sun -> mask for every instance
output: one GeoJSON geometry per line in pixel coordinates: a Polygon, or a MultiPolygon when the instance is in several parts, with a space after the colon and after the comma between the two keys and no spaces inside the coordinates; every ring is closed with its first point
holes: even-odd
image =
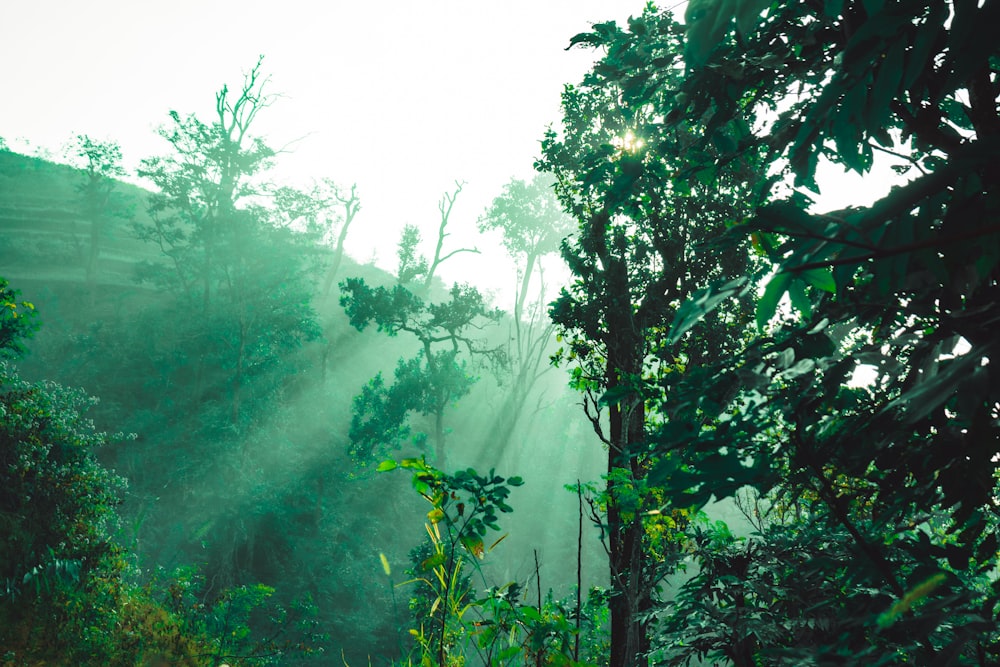
{"type": "Polygon", "coordinates": [[[611,143],[615,148],[622,152],[626,152],[631,154],[635,153],[644,147],[645,143],[641,138],[636,137],[633,131],[629,130],[622,136],[617,136],[611,139],[611,143]]]}

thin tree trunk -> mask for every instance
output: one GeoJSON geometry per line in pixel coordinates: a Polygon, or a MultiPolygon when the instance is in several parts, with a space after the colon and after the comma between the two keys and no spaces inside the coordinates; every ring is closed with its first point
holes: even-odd
{"type": "MultiPolygon", "coordinates": [[[[645,559],[641,518],[637,515],[626,521],[621,512],[616,478],[625,470],[629,478],[628,483],[633,483],[643,476],[644,472],[633,451],[634,445],[644,439],[645,414],[642,399],[624,399],[609,407],[609,432],[611,444],[608,455],[608,519],[610,562],[612,591],[609,603],[611,622],[611,667],[648,667],[648,642],[641,614],[649,608],[644,569],[645,559]]],[[[642,340],[626,339],[609,345],[606,380],[607,389],[612,390],[642,372],[642,340]]],[[[615,326],[610,326],[609,330],[619,332],[629,331],[624,318],[615,326]]]]}

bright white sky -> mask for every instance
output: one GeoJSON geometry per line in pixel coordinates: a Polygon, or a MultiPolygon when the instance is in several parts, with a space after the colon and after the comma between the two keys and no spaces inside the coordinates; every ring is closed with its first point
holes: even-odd
{"type": "MultiPolygon", "coordinates": [[[[424,228],[425,254],[432,254],[440,196],[459,179],[468,182],[452,213],[450,248],[478,245],[484,255],[459,254],[440,271],[445,279],[468,281],[491,290],[505,290],[515,283],[511,265],[503,262],[497,238],[481,238],[475,230],[477,218],[510,177],[530,178],[545,126],[559,121],[559,95],[565,83],[577,83],[599,55],[587,49],[564,50],[570,38],[594,23],[641,13],[643,0],[506,0],[500,3],[464,0],[403,1],[317,0],[174,0],[170,3],[135,0],[8,0],[0,3],[0,134],[15,151],[49,150],[58,159],[66,142],[77,133],[120,142],[127,167],[133,169],[142,158],[167,152],[169,146],[154,133],[171,109],[211,119],[215,93],[225,82],[235,89],[262,53],[272,92],[283,96],[259,116],[256,128],[275,147],[291,145],[275,172],[276,180],[305,186],[311,178],[331,177],[345,186],[357,182],[363,205],[348,238],[348,252],[361,262],[377,254],[379,265],[393,269],[399,231],[406,222],[424,228]]],[[[887,189],[883,177],[842,181],[833,174],[837,187],[827,188],[861,205],[870,202],[864,191],[887,189]]],[[[822,201],[820,209],[836,208],[836,201],[822,201]]]]}
{"type": "MultiPolygon", "coordinates": [[[[404,1],[174,0],[168,3],[133,0],[11,0],[0,3],[0,134],[15,151],[49,150],[58,159],[65,143],[77,133],[119,141],[130,170],[143,158],[167,152],[167,143],[154,134],[171,109],[211,119],[215,93],[225,82],[235,89],[261,53],[271,78],[270,91],[284,96],[260,115],[257,128],[275,148],[294,142],[274,173],[278,180],[305,185],[310,178],[331,177],[345,186],[357,181],[363,205],[348,240],[348,252],[363,262],[377,252],[380,266],[393,267],[399,230],[407,222],[424,227],[425,253],[431,254],[440,197],[458,179],[468,182],[451,217],[454,242],[499,252],[497,240],[478,238],[476,219],[510,177],[530,178],[545,126],[559,120],[559,95],[565,83],[577,83],[598,55],[585,49],[564,50],[572,36],[598,22],[641,13],[643,0],[508,0],[488,3],[463,0],[404,1]]],[[[448,280],[465,280],[498,288],[514,282],[506,267],[482,276],[485,257],[460,253],[441,271],[448,280]]]]}

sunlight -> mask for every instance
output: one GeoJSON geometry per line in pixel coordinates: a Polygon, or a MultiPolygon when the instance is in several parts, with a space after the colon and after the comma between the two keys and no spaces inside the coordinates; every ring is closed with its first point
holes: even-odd
{"type": "Polygon", "coordinates": [[[632,131],[628,130],[623,137],[614,137],[611,142],[613,146],[621,152],[633,154],[643,148],[646,143],[640,138],[636,137],[632,131]]]}

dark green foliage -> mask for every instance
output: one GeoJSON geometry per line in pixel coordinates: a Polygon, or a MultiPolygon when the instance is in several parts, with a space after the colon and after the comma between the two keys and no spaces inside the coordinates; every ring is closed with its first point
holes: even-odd
{"type": "Polygon", "coordinates": [[[105,444],[105,436],[94,431],[93,425],[81,415],[94,402],[82,394],[50,383],[32,385],[20,379],[15,371],[4,365],[0,370],[0,462],[4,481],[0,495],[0,519],[3,523],[3,543],[0,547],[0,578],[5,596],[15,598],[27,588],[37,595],[51,578],[78,580],[82,571],[95,567],[110,548],[107,537],[124,480],[111,474],[96,462],[93,450],[105,444]]]}
{"type": "MultiPolygon", "coordinates": [[[[564,109],[581,124],[547,136],[545,165],[565,163],[573,154],[583,154],[589,167],[565,190],[564,203],[584,221],[577,251],[566,258],[580,282],[554,306],[553,317],[582,331],[565,356],[615,360],[607,333],[641,323],[649,308],[625,267],[614,275],[615,248],[660,247],[630,229],[617,231],[614,205],[634,192],[654,202],[656,187],[636,185],[652,173],[669,203],[706,202],[703,186],[723,201],[733,197],[732,179],[748,178],[740,216],[707,207],[701,213],[718,231],[664,258],[686,257],[704,273],[666,281],[668,293],[678,282],[688,288],[665,344],[700,341],[696,348],[715,351],[720,346],[693,329],[762,286],[755,319],[762,337],[696,364],[685,358],[663,382],[641,378],[635,363],[621,389],[584,367],[575,382],[614,407],[639,394],[655,425],[651,486],[664,485],[665,501],[680,507],[734,495],[746,485],[814,499],[809,522],[790,530],[793,539],[835,538],[842,565],[808,556],[822,604],[837,610],[813,636],[796,629],[794,600],[804,592],[780,574],[783,532],[768,531],[746,547],[701,540],[703,575],[692,582],[686,610],[674,618],[673,636],[694,654],[729,658],[737,666],[783,659],[829,664],[990,664],[996,651],[995,594],[985,592],[982,576],[996,569],[995,515],[998,393],[992,367],[1000,242],[997,169],[997,44],[985,37],[1000,21],[997,3],[888,2],[738,3],[707,0],[688,5],[685,64],[656,49],[679,34],[667,14],[651,8],[624,29],[601,23],[572,43],[604,47],[607,53],[591,77],[618,92],[619,107],[655,114],[651,123],[636,111],[605,119],[586,88],[566,90],[564,109]],[[776,188],[780,175],[792,176],[797,187],[818,191],[816,171],[821,155],[859,173],[868,171],[878,150],[903,157],[897,171],[918,173],[870,206],[817,214],[806,191],[776,188]],[[756,595],[775,617],[755,628],[729,615],[756,595]],[[758,269],[744,261],[735,275],[712,275],[735,267],[728,253],[748,242],[766,263],[758,269]],[[712,586],[740,558],[748,564],[732,582],[779,587],[776,592],[712,586]],[[615,327],[615,298],[602,297],[610,286],[630,305],[624,327],[615,327]],[[874,381],[862,390],[849,386],[858,365],[873,369],[874,381]],[[786,294],[798,316],[772,323],[786,294]],[[621,139],[585,142],[597,125],[621,139]],[[714,638],[691,649],[706,630],[685,623],[711,625],[714,638]],[[754,165],[771,165],[768,177],[752,177],[754,165]],[[706,606],[727,601],[730,610],[720,615],[706,606]],[[654,171],[658,160],[672,168],[654,171]]],[[[637,231],[655,227],[655,208],[633,217],[637,231]]],[[[670,260],[649,273],[659,280],[670,275],[670,260]]],[[[741,325],[747,318],[721,316],[722,323],[741,325]]],[[[612,603],[612,656],[617,640],[612,603]]]]}
{"type": "MultiPolygon", "coordinates": [[[[736,279],[750,268],[751,258],[746,243],[731,243],[708,258],[698,251],[748,215],[763,170],[757,155],[751,151],[714,172],[711,178],[684,169],[693,157],[715,162],[721,150],[698,144],[705,125],[698,120],[681,124],[663,123],[672,90],[682,82],[681,28],[667,15],[650,8],[622,28],[613,23],[598,24],[584,42],[608,48],[579,86],[568,86],[563,93],[562,131],[550,130],[543,140],[543,154],[536,167],[555,176],[557,196],[579,224],[575,235],[563,241],[562,252],[574,281],[563,289],[549,311],[567,344],[553,358],[574,365],[572,384],[584,393],[585,414],[608,449],[605,499],[611,578],[611,664],[642,664],[649,649],[644,626],[656,599],[655,588],[669,566],[653,556],[657,539],[643,521],[643,513],[660,508],[659,493],[645,478],[659,458],[651,453],[646,439],[650,429],[663,423],[665,412],[652,409],[657,403],[679,401],[675,386],[681,376],[740,349],[751,305],[747,296],[710,320],[704,320],[682,340],[669,340],[666,334],[682,303],[707,281],[736,279]]],[[[734,143],[747,134],[747,125],[734,123],[726,131],[734,143]]]]}
{"type": "Polygon", "coordinates": [[[178,619],[180,630],[186,634],[208,638],[211,642],[211,652],[205,656],[214,664],[250,662],[259,665],[280,665],[297,656],[314,654],[320,641],[326,639],[317,632],[316,608],[310,601],[293,603],[289,609],[272,599],[276,589],[262,584],[242,585],[227,589],[217,596],[208,596],[204,577],[191,569],[183,569],[152,583],[149,593],[178,619]]]}
{"type": "Polygon", "coordinates": [[[361,332],[373,322],[379,331],[393,337],[402,331],[414,336],[421,345],[416,357],[399,360],[394,374],[395,382],[388,387],[381,374],[375,375],[354,399],[350,431],[350,452],[359,463],[368,464],[401,445],[411,433],[409,418],[412,413],[434,418],[433,427],[429,434],[419,434],[414,440],[422,446],[429,435],[438,461],[443,461],[446,455],[444,417],[445,410],[468,393],[474,380],[466,370],[467,362],[478,357],[497,364],[505,362],[500,348],[491,348],[470,335],[469,331],[499,319],[500,311],[489,308],[479,291],[468,285],[454,285],[450,292],[450,300],[438,303],[426,303],[400,283],[391,287],[371,287],[362,279],[350,278],[340,284],[341,302],[353,326],[361,332]]]}
{"type": "Polygon", "coordinates": [[[117,507],[126,482],[97,463],[94,452],[108,441],[83,414],[95,401],[78,391],[66,389],[51,382],[27,383],[5,364],[0,364],[0,644],[4,649],[2,664],[80,664],[137,665],[157,651],[177,665],[201,665],[195,658],[201,639],[180,633],[172,618],[144,595],[126,584],[127,554],[110,538],[118,526],[117,507]]]}
{"type": "MultiPolygon", "coordinates": [[[[840,566],[815,561],[825,604],[842,606],[825,633],[801,644],[819,664],[992,664],[997,650],[996,592],[983,588],[983,576],[997,568],[995,529],[998,385],[993,370],[1000,230],[996,224],[1000,181],[996,169],[998,51],[995,41],[978,42],[1000,19],[996,3],[883,2],[772,3],[766,19],[738,44],[725,38],[710,57],[704,45],[696,45],[688,62],[692,68],[665,111],[678,124],[712,119],[688,156],[723,147],[714,161],[690,160],[688,171],[704,170],[714,180],[720,166],[739,160],[755,147],[766,146],[769,161],[785,160],[796,184],[818,192],[816,169],[821,154],[856,172],[868,172],[877,151],[890,151],[907,161],[897,170],[917,173],[870,206],[817,214],[803,190],[764,206],[727,237],[748,238],[775,269],[766,281],[756,318],[764,335],[726,363],[685,377],[686,404],[664,409],[673,422],[728,414],[713,428],[663,431],[658,449],[701,458],[692,466],[659,470],[676,503],[701,503],[751,484],[763,492],[777,486],[794,495],[815,494],[814,528],[851,545],[840,566]],[[728,127],[749,125],[764,105],[778,114],[776,120],[733,142],[723,141],[728,127]],[[770,326],[785,293],[800,316],[770,326]],[[855,368],[869,368],[874,378],[862,390],[849,387],[855,368]]],[[[722,300],[702,297],[677,320],[675,335],[722,300]]],[[[788,640],[763,636],[741,665],[788,640]]],[[[743,289],[732,285],[707,288],[723,296],[743,289]]],[[[762,550],[773,549],[779,540],[768,532],[762,550]]]]}

